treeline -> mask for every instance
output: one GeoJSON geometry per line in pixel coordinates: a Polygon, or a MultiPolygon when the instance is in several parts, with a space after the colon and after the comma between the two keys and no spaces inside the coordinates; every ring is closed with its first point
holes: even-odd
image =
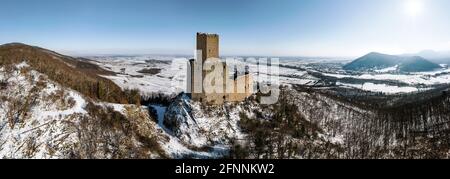
{"type": "Polygon", "coordinates": [[[417,157],[426,158],[442,158],[442,156],[448,155],[450,148],[450,97],[447,93],[440,96],[434,97],[426,101],[412,103],[386,109],[377,110],[377,119],[391,125],[384,127],[385,136],[394,136],[399,147],[398,154],[406,158],[413,158],[417,157]]]}
{"type": "Polygon", "coordinates": [[[99,76],[98,74],[105,74],[105,71],[91,65],[88,65],[73,58],[64,56],[41,48],[29,46],[21,44],[9,44],[0,46],[0,66],[6,66],[20,63],[24,61],[35,70],[48,76],[49,79],[69,88],[73,89],[85,95],[85,96],[107,102],[127,104],[140,104],[140,98],[139,93],[135,90],[128,90],[124,91],[118,86],[110,80],[99,76]],[[84,66],[89,66],[90,68],[86,70],[81,69],[84,66]]]}
{"type": "Polygon", "coordinates": [[[440,96],[426,101],[414,103],[388,108],[379,109],[369,112],[358,115],[354,113],[347,113],[349,121],[339,121],[340,125],[346,125],[350,127],[346,129],[344,148],[347,150],[341,155],[347,158],[425,158],[429,159],[444,158],[448,158],[450,149],[450,98],[447,96],[440,96]]]}
{"type": "MultiPolygon", "coordinates": [[[[343,136],[342,150],[335,154],[340,158],[448,158],[450,149],[450,96],[446,93],[433,93],[413,94],[409,94],[417,98],[399,96],[389,99],[389,96],[380,96],[379,100],[386,97],[385,101],[393,100],[389,105],[379,106],[370,104],[370,100],[363,101],[362,98],[356,101],[346,99],[341,96],[336,97],[328,93],[312,89],[306,89],[296,88],[297,94],[292,96],[292,100],[297,101],[299,109],[309,120],[318,124],[323,129],[331,134],[339,134],[343,136]]],[[[375,101],[371,103],[378,103],[382,101],[375,101]]]]}
{"type": "Polygon", "coordinates": [[[450,158],[450,95],[446,93],[423,100],[418,100],[408,103],[400,102],[393,106],[378,108],[357,103],[358,105],[345,100],[339,100],[314,89],[306,88],[294,90],[282,88],[280,98],[277,104],[267,106],[263,106],[251,101],[258,101],[254,99],[250,99],[243,105],[246,112],[240,114],[240,126],[247,135],[245,139],[236,139],[231,142],[230,158],[338,158],[361,159],[406,158],[404,159],[417,158],[423,159],[450,158]],[[365,106],[365,108],[360,108],[356,106],[365,106]],[[249,108],[244,106],[254,106],[249,108]]]}
{"type": "Polygon", "coordinates": [[[325,89],[315,89],[310,87],[299,85],[294,85],[294,89],[298,91],[313,91],[320,94],[339,101],[343,102],[350,103],[361,108],[370,110],[379,109],[386,109],[412,104],[420,103],[428,101],[431,99],[450,93],[450,85],[448,84],[433,85],[431,89],[417,92],[407,93],[393,94],[387,95],[381,92],[373,92],[365,91],[360,89],[346,88],[336,87],[332,87],[325,89]]]}
{"type": "Polygon", "coordinates": [[[142,95],[141,94],[141,99],[140,103],[144,105],[156,104],[165,106],[169,106],[177,96],[178,95],[172,94],[174,95],[169,95],[158,92],[155,92],[151,93],[146,93],[142,95]]]}

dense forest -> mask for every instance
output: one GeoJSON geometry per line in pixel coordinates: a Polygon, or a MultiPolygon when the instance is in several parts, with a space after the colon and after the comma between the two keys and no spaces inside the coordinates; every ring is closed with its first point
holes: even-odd
{"type": "MultiPolygon", "coordinates": [[[[234,141],[230,156],[232,158],[350,158],[354,159],[405,158],[448,158],[450,147],[450,96],[446,93],[425,100],[418,98],[414,101],[396,103],[390,106],[378,107],[364,103],[349,101],[337,96],[316,89],[296,87],[295,89],[283,88],[279,102],[269,106],[260,106],[247,110],[240,115],[240,126],[248,135],[248,139],[234,141]],[[338,139],[337,142],[332,142],[333,138],[338,139]]],[[[257,99],[249,99],[244,106],[255,106],[257,99]]]]}
{"type": "MultiPolygon", "coordinates": [[[[230,152],[230,158],[280,159],[301,158],[338,158],[335,153],[342,150],[340,146],[325,140],[318,135],[324,132],[318,124],[307,120],[298,109],[297,104],[293,101],[289,99],[288,91],[283,90],[280,97],[279,102],[273,105],[266,105],[251,109],[249,108],[240,113],[240,120],[239,124],[243,131],[248,134],[247,139],[232,141],[232,146],[230,152]],[[247,115],[251,113],[255,115],[247,115]]],[[[246,101],[244,106],[248,106],[257,105],[259,94],[253,98],[246,101]]]]}

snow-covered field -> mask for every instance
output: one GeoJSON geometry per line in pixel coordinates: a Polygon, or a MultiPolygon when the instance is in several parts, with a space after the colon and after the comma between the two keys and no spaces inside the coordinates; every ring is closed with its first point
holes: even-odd
{"type": "Polygon", "coordinates": [[[376,72],[381,73],[385,73],[395,71],[398,69],[398,65],[395,65],[395,66],[382,69],[378,70],[375,70],[376,72]]]}
{"type": "MultiPolygon", "coordinates": [[[[169,95],[174,94],[178,94],[186,91],[187,73],[187,65],[188,57],[171,57],[147,56],[125,57],[116,56],[112,57],[89,57],[90,59],[95,60],[94,63],[107,70],[115,72],[116,76],[103,76],[113,81],[124,89],[139,89],[142,94],[161,93],[169,95]],[[154,74],[139,73],[141,70],[150,68],[161,69],[160,73],[154,74]]],[[[302,84],[300,85],[312,84],[319,79],[309,76],[306,71],[300,71],[295,69],[279,67],[278,69],[279,75],[275,73],[268,74],[267,72],[261,72],[257,78],[257,72],[258,66],[253,63],[244,63],[240,61],[231,61],[226,60],[230,70],[236,65],[248,64],[249,70],[254,76],[255,81],[287,85],[292,84],[302,84]]],[[[230,72],[230,78],[234,75],[230,72]]]]}
{"type": "Polygon", "coordinates": [[[357,75],[335,74],[327,73],[323,73],[324,75],[339,78],[353,78],[357,79],[376,80],[389,80],[403,82],[412,85],[433,85],[446,83],[450,83],[450,68],[444,68],[435,71],[425,72],[419,72],[408,74],[393,74],[389,73],[375,74],[364,74],[356,76],[357,75]]]}
{"type": "Polygon", "coordinates": [[[357,84],[339,83],[339,81],[337,85],[339,85],[347,87],[351,87],[361,89],[365,91],[378,92],[389,94],[405,93],[418,92],[419,90],[419,88],[413,87],[402,87],[394,86],[383,84],[366,83],[362,84],[357,84]]]}
{"type": "Polygon", "coordinates": [[[169,94],[176,94],[186,89],[186,84],[187,65],[186,67],[187,58],[165,57],[156,57],[139,56],[135,57],[89,57],[94,60],[94,62],[103,68],[115,72],[116,76],[103,76],[113,81],[124,89],[139,89],[144,94],[158,93],[169,94]],[[151,74],[138,72],[145,69],[149,69],[160,70],[160,72],[155,72],[155,74],[151,74]]]}
{"type": "MultiPolygon", "coordinates": [[[[7,89],[2,89],[0,97],[0,158],[66,158],[71,155],[66,151],[72,151],[79,146],[83,146],[83,140],[79,138],[85,129],[79,127],[82,122],[92,118],[87,107],[92,101],[75,91],[64,87],[47,79],[44,75],[32,70],[25,74],[22,69],[29,67],[26,63],[17,64],[15,70],[11,73],[6,73],[4,69],[0,67],[0,82],[7,81],[7,89]],[[27,106],[29,99],[35,99],[29,110],[25,110],[16,106],[27,106]],[[38,85],[38,81],[44,81],[44,84],[38,85]],[[34,90],[38,86],[43,89],[34,90]]],[[[141,106],[113,104],[95,101],[95,104],[104,107],[112,107],[113,111],[120,113],[138,124],[136,132],[143,136],[157,136],[159,145],[169,158],[219,158],[227,155],[230,148],[229,144],[231,139],[246,139],[246,135],[239,126],[241,112],[248,113],[249,118],[254,114],[244,108],[253,109],[254,105],[234,104],[228,104],[214,108],[204,108],[198,103],[189,100],[186,96],[181,95],[168,106],[153,104],[147,107],[155,108],[157,120],[153,120],[146,110],[147,106],[141,106]]],[[[103,68],[115,72],[116,76],[105,76],[124,88],[137,89],[144,93],[153,93],[176,94],[183,90],[186,82],[186,58],[174,57],[142,57],[97,57],[92,60],[103,68]]],[[[449,69],[445,68],[438,71],[407,74],[393,74],[386,72],[379,72],[375,74],[353,75],[328,73],[324,75],[340,78],[373,79],[389,80],[405,82],[411,86],[397,86],[367,82],[360,84],[354,84],[338,82],[336,85],[348,88],[356,88],[368,91],[390,94],[415,92],[426,90],[430,86],[420,87],[414,85],[419,84],[431,85],[445,83],[450,83],[449,69]]],[[[315,120],[318,111],[332,121],[342,121],[342,126],[347,126],[347,119],[342,114],[342,109],[346,109],[363,114],[365,112],[344,103],[336,102],[324,96],[313,96],[307,93],[292,93],[297,105],[302,103],[299,108],[305,118],[310,121],[315,120]],[[313,110],[325,106],[330,110],[313,110]]],[[[280,67],[278,79],[280,84],[287,85],[299,84],[304,85],[312,85],[321,80],[313,76],[307,71],[280,67]]],[[[325,124],[325,133],[318,134],[321,138],[334,144],[343,144],[346,140],[343,132],[333,132],[332,123],[318,120],[318,124],[325,124]]],[[[273,81],[273,76],[263,72],[256,80],[260,82],[273,81]]],[[[112,158],[111,154],[106,152],[92,157],[103,158],[112,158]]],[[[133,137],[131,141],[136,148],[142,145],[133,137]]],[[[250,71],[255,74],[256,65],[249,64],[250,71]]],[[[149,153],[150,157],[159,158],[155,153],[149,153]]],[[[106,143],[107,148],[115,145],[106,143]]],[[[120,132],[117,136],[124,136],[120,132]]]]}
{"type": "MultiPolygon", "coordinates": [[[[113,81],[123,88],[134,89],[138,89],[144,94],[158,93],[169,94],[177,94],[186,90],[187,72],[187,62],[190,57],[150,56],[123,57],[117,56],[112,57],[91,57],[98,65],[107,70],[115,72],[116,76],[105,76],[113,81]],[[160,73],[156,74],[147,74],[138,72],[141,70],[150,68],[161,69],[160,73]]],[[[428,72],[421,72],[406,74],[396,74],[397,66],[387,68],[378,70],[373,73],[367,73],[359,75],[354,75],[338,73],[326,73],[320,72],[324,75],[339,78],[337,79],[348,78],[371,80],[398,81],[410,85],[408,86],[395,86],[384,84],[375,84],[370,82],[358,84],[342,83],[336,84],[340,86],[354,88],[375,92],[382,92],[386,94],[406,93],[419,91],[429,89],[427,86],[450,83],[450,69],[446,66],[439,70],[428,72]]],[[[229,69],[233,69],[236,65],[247,65],[250,71],[254,76],[254,80],[260,82],[268,82],[285,85],[313,85],[321,80],[302,70],[284,67],[277,68],[278,73],[269,74],[264,71],[257,72],[258,69],[266,69],[265,63],[260,63],[260,68],[253,62],[246,63],[241,60],[233,60],[229,59],[224,59],[229,67],[229,69]]],[[[333,62],[333,59],[318,58],[318,59],[297,60],[293,59],[280,59],[280,65],[300,67],[316,72],[319,72],[307,66],[310,63],[318,64],[322,63],[333,62]]]]}

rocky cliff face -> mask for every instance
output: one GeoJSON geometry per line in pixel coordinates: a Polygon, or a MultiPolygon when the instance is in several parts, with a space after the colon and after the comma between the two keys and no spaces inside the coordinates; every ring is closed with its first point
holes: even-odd
{"type": "Polygon", "coordinates": [[[171,134],[176,137],[185,145],[189,148],[193,149],[209,151],[215,153],[220,156],[227,156],[229,141],[243,136],[238,125],[239,119],[238,114],[239,112],[239,108],[233,107],[228,104],[216,106],[202,107],[199,103],[191,101],[186,95],[179,95],[167,109],[165,116],[164,124],[171,134]]]}

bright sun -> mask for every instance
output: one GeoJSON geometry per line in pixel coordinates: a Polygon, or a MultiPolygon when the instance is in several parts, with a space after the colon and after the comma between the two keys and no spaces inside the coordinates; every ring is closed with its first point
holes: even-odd
{"type": "Polygon", "coordinates": [[[407,0],[405,7],[405,11],[407,14],[408,15],[412,17],[416,17],[422,13],[424,8],[423,3],[421,0],[407,0]]]}

